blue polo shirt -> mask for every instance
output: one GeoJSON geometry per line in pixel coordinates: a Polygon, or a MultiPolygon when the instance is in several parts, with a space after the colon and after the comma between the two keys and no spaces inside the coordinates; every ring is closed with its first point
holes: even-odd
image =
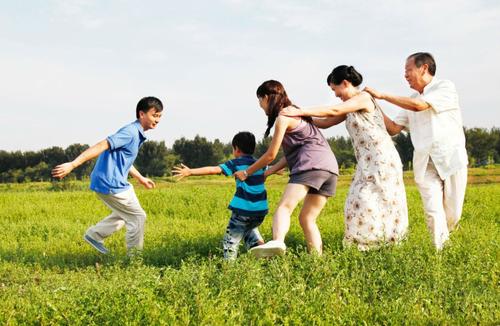
{"type": "MultiPolygon", "coordinates": [[[[267,194],[264,184],[265,179],[264,174],[264,169],[260,169],[243,181],[236,179],[236,192],[228,207],[231,210],[239,215],[251,217],[260,217],[265,216],[268,212],[267,194]]],[[[224,175],[228,176],[232,176],[236,171],[245,170],[257,160],[249,155],[244,155],[219,165],[224,175]]]]}
{"type": "Polygon", "coordinates": [[[109,149],[100,154],[97,160],[91,175],[90,189],[97,192],[105,194],[114,194],[122,192],[130,188],[130,185],[127,180],[129,171],[135,160],[138,154],[140,147],[146,139],[143,128],[138,120],[123,127],[114,134],[108,137],[109,149]]]}

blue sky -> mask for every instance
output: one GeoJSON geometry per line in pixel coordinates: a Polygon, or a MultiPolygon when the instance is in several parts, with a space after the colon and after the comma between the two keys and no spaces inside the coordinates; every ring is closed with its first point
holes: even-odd
{"type": "MultiPolygon", "coordinates": [[[[292,101],[301,107],[338,102],[326,84],[326,77],[336,65],[346,64],[355,66],[364,76],[363,85],[402,95],[409,95],[410,91],[403,77],[404,59],[415,51],[430,51],[437,60],[437,77],[452,80],[458,88],[465,125],[483,127],[500,126],[499,78],[500,74],[500,3],[496,1],[394,1],[275,1],[251,0],[179,1],[78,0],[14,1],[0,0],[0,35],[2,42],[0,57],[0,150],[36,150],[53,146],[65,147],[73,143],[94,144],[135,118],[135,105],[142,96],[153,95],[159,97],[165,104],[164,117],[157,129],[148,132],[150,140],[165,140],[168,145],[182,136],[191,138],[198,134],[214,140],[230,141],[234,133],[243,130],[253,131],[259,139],[265,130],[266,118],[258,106],[255,91],[259,84],[269,78],[283,82],[292,101]]],[[[325,131],[326,136],[347,135],[343,124],[325,131]]],[[[395,115],[399,109],[381,102],[388,115],[395,115]]]]}

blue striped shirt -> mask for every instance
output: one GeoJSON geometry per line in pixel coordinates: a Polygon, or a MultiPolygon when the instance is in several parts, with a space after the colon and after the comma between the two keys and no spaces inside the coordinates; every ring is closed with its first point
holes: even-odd
{"type": "MultiPolygon", "coordinates": [[[[264,184],[265,178],[263,169],[257,171],[246,179],[245,181],[236,180],[236,192],[228,207],[232,211],[240,215],[252,217],[258,217],[265,216],[268,212],[267,193],[264,184]]],[[[244,155],[219,165],[222,170],[222,173],[227,176],[232,176],[236,171],[245,170],[257,160],[249,155],[244,155]]]]}

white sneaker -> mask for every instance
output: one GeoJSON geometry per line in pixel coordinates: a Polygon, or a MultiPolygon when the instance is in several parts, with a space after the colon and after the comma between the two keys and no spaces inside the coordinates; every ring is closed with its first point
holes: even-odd
{"type": "Polygon", "coordinates": [[[250,251],[251,252],[258,258],[273,257],[273,256],[284,255],[286,250],[286,246],[284,242],[276,240],[272,240],[262,245],[251,248],[250,251]]]}

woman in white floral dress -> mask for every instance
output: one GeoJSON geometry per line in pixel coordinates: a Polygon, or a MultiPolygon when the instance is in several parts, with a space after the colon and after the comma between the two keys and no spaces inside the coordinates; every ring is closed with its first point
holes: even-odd
{"type": "Polygon", "coordinates": [[[373,98],[367,92],[361,92],[358,88],[362,81],[362,76],[351,66],[337,66],[328,77],[327,81],[337,97],[342,99],[342,104],[307,109],[287,108],[281,113],[290,116],[308,116],[321,117],[325,119],[315,119],[315,123],[318,127],[325,128],[341,123],[345,120],[347,129],[352,139],[357,161],[357,168],[351,184],[344,211],[345,217],[345,230],[344,241],[346,245],[354,244],[362,251],[388,243],[397,243],[405,237],[408,226],[408,215],[405,190],[403,180],[401,160],[391,138],[386,131],[383,112],[373,98]]]}

